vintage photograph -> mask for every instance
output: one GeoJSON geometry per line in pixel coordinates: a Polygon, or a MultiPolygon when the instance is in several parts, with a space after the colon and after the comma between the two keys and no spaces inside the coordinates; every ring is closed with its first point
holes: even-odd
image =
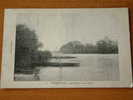
{"type": "Polygon", "coordinates": [[[131,63],[130,40],[129,23],[128,8],[69,8],[65,9],[5,9],[4,24],[3,52],[2,59],[1,86],[1,88],[79,88],[83,88],[114,87],[132,87],[132,76],[131,63]]]}
{"type": "Polygon", "coordinates": [[[41,13],[29,13],[17,14],[16,19],[16,34],[15,53],[15,57],[14,80],[17,81],[117,81],[120,79],[119,74],[119,50],[118,35],[116,31],[111,29],[118,26],[115,26],[116,21],[113,17],[111,18],[110,14],[105,13],[99,14],[97,17],[98,12],[80,12],[73,12],[67,13],[57,12],[45,14],[41,13]]]}

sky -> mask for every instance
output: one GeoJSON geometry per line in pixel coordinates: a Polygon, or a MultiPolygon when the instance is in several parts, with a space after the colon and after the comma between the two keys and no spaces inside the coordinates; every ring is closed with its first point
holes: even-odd
{"type": "Polygon", "coordinates": [[[72,12],[68,12],[66,13],[60,12],[42,13],[23,13],[17,14],[17,24],[23,24],[27,25],[30,29],[35,30],[39,40],[43,45],[44,46],[40,49],[43,50],[49,50],[54,51],[59,50],[59,49],[62,45],[67,43],[71,41],[80,41],[83,43],[93,43],[93,45],[97,41],[104,38],[106,36],[116,41],[121,30],[121,21],[119,20],[121,16],[114,11],[106,11],[102,10],[100,11],[94,10],[95,11],[90,10],[86,12],[82,11],[72,12]]]}

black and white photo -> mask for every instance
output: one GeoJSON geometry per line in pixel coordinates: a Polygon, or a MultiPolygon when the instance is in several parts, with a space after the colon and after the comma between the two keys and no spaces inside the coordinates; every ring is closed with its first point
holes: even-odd
{"type": "MultiPolygon", "coordinates": [[[[9,49],[10,58],[14,58],[10,62],[13,67],[12,68],[11,76],[13,83],[12,88],[16,84],[23,84],[24,81],[24,86],[17,85],[20,87],[25,87],[29,88],[34,87],[69,87],[131,87],[131,67],[130,48],[129,37],[128,14],[128,8],[98,8],[96,9],[7,9],[5,24],[9,28],[7,33],[12,36],[11,43],[11,53],[9,49]],[[12,18],[15,21],[13,23],[9,22],[12,18]],[[29,86],[30,83],[34,85],[29,86]],[[28,84],[26,87],[26,82],[28,84]],[[10,15],[11,19],[9,19],[10,15]]],[[[3,68],[3,74],[5,72],[7,68],[3,68]]],[[[8,87],[8,85],[3,85],[3,87],[8,87]]],[[[7,73],[10,71],[8,69],[7,73]]],[[[6,45],[6,39],[5,42],[6,45]]]]}

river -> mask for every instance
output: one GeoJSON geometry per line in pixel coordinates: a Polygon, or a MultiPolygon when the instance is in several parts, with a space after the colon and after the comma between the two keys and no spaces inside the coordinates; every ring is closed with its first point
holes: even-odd
{"type": "MultiPolygon", "coordinates": [[[[50,66],[45,67],[43,66],[38,66],[37,69],[39,69],[38,78],[39,76],[38,80],[43,81],[118,81],[119,79],[119,71],[118,54],[63,54],[59,56],[71,56],[76,58],[65,59],[61,59],[56,61],[63,62],[76,62],[80,63],[80,65],[75,67],[71,66],[67,67],[67,66],[54,67],[50,66]]],[[[15,76],[19,77],[16,80],[26,81],[35,80],[33,77],[33,75],[28,75],[20,74],[15,76]]],[[[51,63],[53,61],[55,61],[55,59],[51,59],[51,63]]]]}

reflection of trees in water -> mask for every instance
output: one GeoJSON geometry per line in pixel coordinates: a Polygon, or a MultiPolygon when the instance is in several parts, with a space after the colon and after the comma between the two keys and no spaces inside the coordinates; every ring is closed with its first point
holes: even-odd
{"type": "Polygon", "coordinates": [[[36,69],[38,68],[35,69],[33,75],[34,73],[33,77],[34,75],[34,80],[39,81],[37,80],[41,80],[40,79],[39,75],[40,69],[36,69]]]}

